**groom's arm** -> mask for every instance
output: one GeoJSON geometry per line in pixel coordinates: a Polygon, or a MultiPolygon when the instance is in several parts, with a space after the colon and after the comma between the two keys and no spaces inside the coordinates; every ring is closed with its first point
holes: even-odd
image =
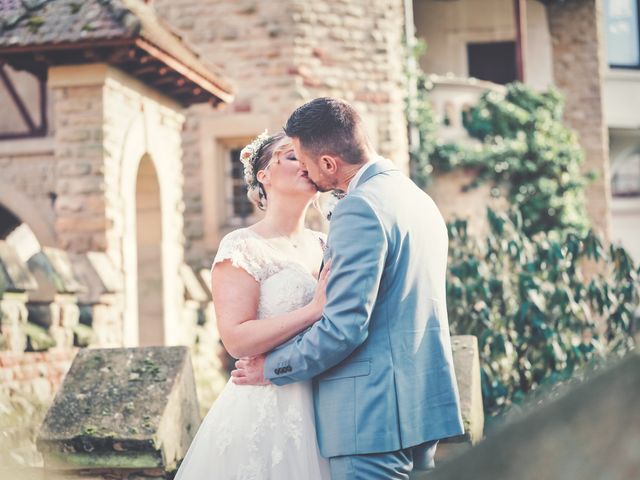
{"type": "Polygon", "coordinates": [[[367,339],[370,318],[376,301],[387,254],[387,241],[384,229],[377,215],[367,201],[352,194],[344,198],[337,207],[331,222],[329,245],[331,261],[331,270],[327,287],[327,301],[322,318],[309,329],[293,341],[270,353],[265,360],[264,377],[277,385],[307,380],[339,363],[367,339]]]}

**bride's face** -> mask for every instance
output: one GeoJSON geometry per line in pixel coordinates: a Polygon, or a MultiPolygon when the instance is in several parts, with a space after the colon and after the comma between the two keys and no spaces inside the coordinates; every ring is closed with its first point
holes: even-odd
{"type": "Polygon", "coordinates": [[[317,194],[317,189],[300,168],[300,164],[295,155],[290,138],[286,137],[274,147],[274,153],[270,162],[265,170],[263,183],[268,193],[272,194],[276,192],[286,195],[294,194],[307,196],[310,199],[317,194]]]}

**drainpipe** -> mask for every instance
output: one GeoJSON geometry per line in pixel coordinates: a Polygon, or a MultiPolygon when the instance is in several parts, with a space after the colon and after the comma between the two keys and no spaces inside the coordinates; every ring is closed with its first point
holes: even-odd
{"type": "MultiPolygon", "coordinates": [[[[416,73],[417,67],[416,60],[414,56],[415,40],[415,29],[413,11],[413,0],[404,0],[404,20],[405,46],[407,54],[406,65],[408,78],[407,93],[407,111],[412,112],[414,108],[417,96],[417,90],[416,73]]],[[[408,145],[410,153],[419,143],[420,139],[418,129],[414,125],[408,124],[408,145]]],[[[410,170],[412,169],[412,165],[410,161],[410,170]]]]}
{"type": "Polygon", "coordinates": [[[515,17],[516,37],[516,57],[517,77],[520,82],[524,83],[526,78],[526,70],[525,66],[527,42],[527,28],[526,5],[526,0],[513,0],[515,17]]]}

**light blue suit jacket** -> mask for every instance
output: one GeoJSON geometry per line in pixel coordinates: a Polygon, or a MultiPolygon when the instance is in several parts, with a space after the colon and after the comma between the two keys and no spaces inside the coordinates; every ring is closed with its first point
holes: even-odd
{"type": "Polygon", "coordinates": [[[445,278],[448,242],[446,226],[434,202],[390,162],[385,160],[369,166],[352,192],[338,203],[331,220],[327,256],[333,260],[327,290],[327,302],[322,319],[302,334],[268,355],[265,364],[265,377],[277,385],[313,379],[317,431],[320,450],[324,457],[393,451],[464,433],[453,365],[445,293],[445,278]]]}

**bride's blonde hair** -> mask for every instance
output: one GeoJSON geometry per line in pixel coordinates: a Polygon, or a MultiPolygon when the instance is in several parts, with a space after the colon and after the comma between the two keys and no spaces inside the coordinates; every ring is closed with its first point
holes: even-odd
{"type": "Polygon", "coordinates": [[[267,202],[267,195],[263,185],[257,178],[258,172],[267,168],[275,152],[275,146],[287,136],[281,131],[261,141],[260,136],[246,147],[250,154],[241,155],[241,159],[245,166],[245,182],[247,185],[247,195],[250,201],[261,210],[265,210],[267,202]]]}

